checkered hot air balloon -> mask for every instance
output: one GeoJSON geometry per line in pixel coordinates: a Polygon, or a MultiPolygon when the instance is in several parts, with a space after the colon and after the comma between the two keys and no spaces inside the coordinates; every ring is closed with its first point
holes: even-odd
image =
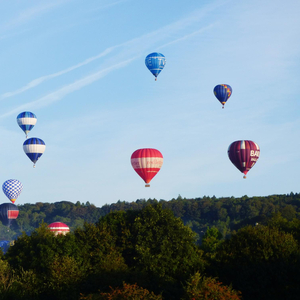
{"type": "Polygon", "coordinates": [[[230,97],[232,93],[232,87],[226,84],[220,84],[216,86],[215,85],[214,92],[213,90],[215,96],[219,101],[222,105],[222,108],[224,108],[224,106],[227,101],[230,97]]]}
{"type": "Polygon", "coordinates": [[[229,147],[228,150],[228,156],[231,162],[243,173],[244,173],[244,178],[246,178],[246,176],[249,170],[254,166],[258,159],[260,154],[260,149],[258,145],[254,142],[249,140],[241,140],[233,142],[229,147]]]}
{"type": "Polygon", "coordinates": [[[154,176],[158,173],[163,163],[163,158],[162,154],[158,150],[150,148],[145,148],[143,149],[139,149],[134,152],[131,157],[131,162],[132,166],[139,176],[144,180],[146,184],[145,187],[150,187],[150,182],[154,176]]]}
{"type": "Polygon", "coordinates": [[[150,54],[145,58],[145,63],[147,67],[150,71],[155,77],[155,80],[157,80],[157,77],[159,74],[163,69],[166,63],[166,60],[164,55],[160,53],[155,52],[150,54]]]}
{"type": "Polygon", "coordinates": [[[18,217],[19,211],[18,207],[15,205],[11,203],[5,203],[0,205],[0,220],[2,223],[4,225],[9,227],[11,225],[12,221],[16,219],[18,217]]]}
{"type": "Polygon", "coordinates": [[[22,183],[18,180],[14,179],[10,179],[10,180],[5,181],[2,186],[2,189],[4,193],[11,202],[14,203],[22,191],[23,187],[22,183]]]}
{"type": "Polygon", "coordinates": [[[37,161],[41,156],[44,153],[46,146],[43,140],[42,140],[38,138],[30,138],[26,140],[23,145],[23,149],[26,154],[29,158],[34,164],[33,166],[34,168],[37,161]]]}
{"type": "Polygon", "coordinates": [[[19,126],[24,132],[27,139],[28,134],[34,126],[36,124],[37,120],[36,116],[34,113],[27,111],[20,113],[17,117],[17,122],[19,126]]]}

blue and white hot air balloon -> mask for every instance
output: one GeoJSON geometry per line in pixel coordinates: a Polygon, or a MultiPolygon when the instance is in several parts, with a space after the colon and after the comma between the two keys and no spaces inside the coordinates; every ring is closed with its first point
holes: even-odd
{"type": "Polygon", "coordinates": [[[17,122],[20,127],[25,133],[27,138],[29,131],[33,128],[37,121],[36,115],[34,113],[27,111],[20,113],[17,117],[17,122]]]}
{"type": "Polygon", "coordinates": [[[6,181],[5,181],[2,186],[2,189],[4,193],[11,202],[14,203],[22,191],[23,187],[22,183],[18,180],[14,179],[10,179],[6,181]]]}
{"type": "Polygon", "coordinates": [[[166,60],[164,55],[160,53],[155,52],[148,55],[145,60],[145,63],[147,67],[150,71],[155,77],[155,80],[157,80],[157,77],[159,74],[163,69],[166,63],[166,60]]]}
{"type": "Polygon", "coordinates": [[[23,149],[26,154],[29,158],[34,164],[33,166],[34,168],[37,161],[44,152],[46,147],[46,146],[43,140],[38,138],[28,138],[23,144],[23,149]]]}

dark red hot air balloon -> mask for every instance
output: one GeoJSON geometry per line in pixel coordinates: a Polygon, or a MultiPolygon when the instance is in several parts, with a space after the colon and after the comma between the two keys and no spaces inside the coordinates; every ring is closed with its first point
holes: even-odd
{"type": "Polygon", "coordinates": [[[228,150],[228,154],[229,158],[234,165],[243,173],[245,174],[244,177],[245,178],[248,171],[254,166],[258,159],[260,154],[260,149],[258,145],[254,142],[249,140],[241,140],[233,142],[229,147],[228,150]]]}
{"type": "Polygon", "coordinates": [[[160,151],[150,148],[145,148],[143,149],[139,149],[134,152],[131,157],[131,162],[132,166],[139,176],[144,180],[146,184],[145,187],[149,187],[150,186],[150,182],[154,176],[158,173],[163,163],[163,157],[160,151]]]}

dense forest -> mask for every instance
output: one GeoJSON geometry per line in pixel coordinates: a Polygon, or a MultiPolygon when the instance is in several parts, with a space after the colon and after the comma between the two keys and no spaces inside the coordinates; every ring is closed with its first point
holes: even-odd
{"type": "Polygon", "coordinates": [[[75,204],[71,202],[64,201],[53,203],[42,203],[18,205],[19,211],[19,215],[8,232],[6,226],[0,225],[0,240],[13,240],[24,231],[29,234],[42,223],[49,224],[56,221],[60,221],[67,224],[70,227],[71,231],[77,228],[82,228],[85,222],[90,223],[96,223],[102,217],[111,212],[133,210],[141,210],[150,204],[161,203],[163,208],[167,208],[173,211],[175,217],[180,217],[185,224],[198,234],[198,243],[201,243],[201,239],[207,228],[212,227],[216,227],[221,233],[224,238],[228,237],[231,233],[246,225],[253,225],[257,223],[265,224],[268,219],[275,213],[280,212],[282,216],[288,220],[295,218],[300,218],[300,193],[291,193],[286,195],[275,195],[264,197],[250,197],[244,196],[240,198],[228,197],[224,198],[208,197],[189,199],[183,198],[179,195],[176,199],[169,200],[171,201],[151,199],[139,199],[134,202],[119,201],[109,205],[107,204],[99,208],[89,202],[83,203],[78,202],[75,204]]]}
{"type": "Polygon", "coordinates": [[[120,201],[116,203],[98,208],[88,202],[73,204],[69,202],[27,204],[18,206],[21,214],[9,230],[1,224],[1,236],[15,240],[4,255],[0,250],[0,289],[1,299],[71,300],[158,299],[170,300],[229,299],[297,299],[300,291],[300,217],[299,213],[300,195],[291,193],[287,195],[276,195],[265,197],[218,198],[214,197],[206,197],[194,199],[177,198],[169,201],[152,199],[140,199],[130,203],[120,201]],[[71,232],[65,235],[55,236],[46,225],[55,221],[62,221],[70,226],[71,232]]]}

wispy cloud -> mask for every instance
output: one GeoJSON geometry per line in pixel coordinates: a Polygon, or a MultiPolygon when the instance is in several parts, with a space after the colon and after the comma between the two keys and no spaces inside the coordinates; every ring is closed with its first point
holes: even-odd
{"type": "Polygon", "coordinates": [[[1,32],[12,29],[16,27],[21,26],[26,23],[48,12],[54,8],[61,5],[70,0],[65,0],[63,1],[53,1],[45,3],[40,4],[27,9],[20,12],[13,18],[9,21],[1,25],[0,30],[1,32]]]}
{"type": "Polygon", "coordinates": [[[186,35],[177,39],[162,45],[157,48],[158,50],[165,47],[169,46],[169,45],[177,43],[187,39],[204,32],[210,29],[215,25],[213,24],[211,24],[207,26],[202,28],[201,29],[186,35]]]}
{"type": "Polygon", "coordinates": [[[208,6],[206,9],[197,11],[182,19],[157,30],[128,41],[124,43],[108,48],[99,54],[89,58],[80,63],[58,72],[40,77],[31,81],[24,86],[14,91],[5,93],[0,95],[0,99],[4,99],[10,97],[20,94],[41,84],[46,81],[70,72],[109,54],[117,48],[122,48],[122,50],[105,63],[110,66],[103,69],[76,81],[34,101],[22,105],[4,114],[0,115],[0,118],[4,118],[14,114],[24,109],[28,109],[34,107],[35,109],[49,105],[56,101],[60,100],[66,95],[82,88],[102,78],[112,71],[125,67],[134,60],[144,54],[144,52],[153,47],[160,48],[185,40],[212,28],[213,24],[208,25],[204,27],[163,44],[155,46],[157,44],[169,39],[174,35],[178,36],[181,33],[186,33],[182,30],[192,25],[195,25],[207,12],[216,8],[216,5],[208,6]]]}
{"type": "Polygon", "coordinates": [[[111,7],[119,4],[125,2],[130,1],[128,0],[121,0],[113,2],[112,2],[105,5],[103,5],[92,10],[95,11],[105,9],[109,7],[111,7]]]}
{"type": "Polygon", "coordinates": [[[102,78],[114,70],[122,68],[128,65],[132,61],[138,57],[134,57],[132,58],[116,64],[108,68],[99,71],[74,82],[63,87],[53,92],[34,101],[27,103],[16,108],[0,116],[0,118],[4,118],[12,115],[17,113],[21,110],[25,110],[34,107],[35,109],[43,107],[51,104],[62,99],[65,96],[90,84],[102,78]]]}
{"type": "Polygon", "coordinates": [[[87,59],[82,62],[63,70],[58,72],[40,77],[29,82],[29,83],[22,87],[12,92],[7,92],[1,95],[0,99],[3,99],[17,95],[37,86],[46,81],[53,78],[60,76],[90,63],[112,52],[115,47],[110,47],[112,48],[108,48],[101,53],[93,57],[87,59]]]}
{"type": "MultiPolygon", "coordinates": [[[[155,44],[165,40],[166,39],[182,30],[198,21],[204,16],[207,11],[216,8],[212,5],[209,9],[198,11],[178,21],[152,32],[133,39],[121,44],[114,46],[108,48],[99,54],[89,58],[75,65],[61,71],[51,74],[39,77],[31,81],[24,86],[14,91],[3,93],[5,94],[0,95],[0,100],[14,96],[15,96],[35,87],[48,80],[65,74],[88,64],[98,59],[107,55],[117,48],[123,47],[123,51],[114,57],[114,61],[118,56],[121,61],[131,55],[140,55],[155,44]]],[[[211,28],[212,24],[179,38],[159,46],[156,49],[162,48],[174,43],[184,40],[211,28]]],[[[116,4],[123,1],[119,1],[114,3],[116,4]]]]}

